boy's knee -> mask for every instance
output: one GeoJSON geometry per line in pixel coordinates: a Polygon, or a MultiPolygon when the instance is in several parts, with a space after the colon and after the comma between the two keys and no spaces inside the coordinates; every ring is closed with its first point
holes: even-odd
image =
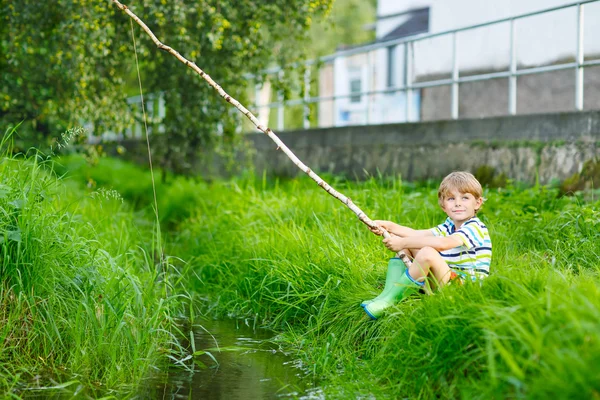
{"type": "Polygon", "coordinates": [[[439,257],[439,255],[438,251],[431,247],[426,246],[420,249],[419,253],[417,255],[416,260],[422,262],[429,262],[438,257],[439,257]]]}

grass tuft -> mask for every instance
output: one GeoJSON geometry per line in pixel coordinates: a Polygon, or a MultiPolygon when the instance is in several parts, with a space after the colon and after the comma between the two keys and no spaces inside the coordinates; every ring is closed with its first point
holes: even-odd
{"type": "Polygon", "coordinates": [[[182,302],[174,298],[164,269],[172,268],[170,257],[157,264],[152,253],[157,239],[152,223],[142,223],[129,205],[108,191],[95,196],[76,182],[57,178],[52,172],[51,162],[38,156],[14,158],[4,154],[0,159],[0,391],[18,397],[24,393],[69,390],[93,396],[128,392],[143,380],[150,370],[163,362],[165,352],[177,353],[180,349],[173,335],[174,315],[181,310],[182,302]]]}

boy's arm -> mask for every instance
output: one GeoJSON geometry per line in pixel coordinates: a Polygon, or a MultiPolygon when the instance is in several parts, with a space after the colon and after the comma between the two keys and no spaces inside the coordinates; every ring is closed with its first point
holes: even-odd
{"type": "Polygon", "coordinates": [[[390,221],[375,220],[374,222],[385,229],[390,233],[394,235],[402,237],[421,236],[433,236],[433,233],[429,229],[425,230],[417,230],[404,226],[398,224],[390,221]]]}
{"type": "Polygon", "coordinates": [[[420,249],[424,247],[431,247],[438,251],[448,250],[463,245],[462,240],[456,235],[452,235],[444,237],[434,236],[428,236],[391,237],[383,240],[383,242],[389,250],[397,252],[404,249],[420,249]]]}

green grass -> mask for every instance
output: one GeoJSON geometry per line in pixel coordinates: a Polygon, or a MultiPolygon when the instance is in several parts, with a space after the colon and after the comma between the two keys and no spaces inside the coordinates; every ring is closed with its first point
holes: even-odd
{"type": "MultiPolygon", "coordinates": [[[[281,345],[294,350],[308,372],[318,378],[327,398],[549,398],[592,398],[600,395],[600,219],[599,202],[589,196],[559,197],[557,189],[545,187],[521,188],[515,186],[486,191],[487,201],[480,215],[491,231],[494,247],[492,274],[482,286],[448,287],[433,296],[415,297],[393,308],[382,320],[370,321],[359,306],[360,301],[377,295],[383,286],[387,260],[392,254],[355,217],[353,213],[305,177],[287,181],[269,181],[251,176],[226,182],[205,183],[176,177],[158,187],[159,213],[167,239],[167,252],[183,260],[176,262],[170,289],[183,292],[182,303],[194,298],[191,319],[199,311],[225,317],[249,317],[280,332],[281,345]]],[[[115,218],[119,204],[101,202],[103,208],[117,207],[100,218],[87,198],[76,214],[67,207],[53,209],[59,222],[69,214],[89,228],[78,228],[75,243],[93,241],[81,247],[106,246],[109,260],[95,274],[129,259],[127,266],[142,293],[128,304],[139,312],[153,309],[158,316],[155,271],[142,256],[155,251],[136,252],[135,246],[152,231],[151,219],[151,195],[148,173],[127,163],[106,159],[93,169],[73,158],[64,159],[65,172],[72,177],[70,185],[80,187],[90,180],[120,193],[136,210],[134,223],[115,218]]],[[[436,202],[436,183],[410,184],[397,179],[374,178],[361,184],[328,177],[328,182],[348,196],[373,219],[390,219],[419,229],[438,225],[445,217],[436,202]]],[[[95,326],[97,285],[115,285],[123,279],[107,279],[110,273],[88,285],[90,303],[81,310],[82,319],[95,326]]],[[[114,323],[129,329],[126,312],[114,314],[114,323]]],[[[38,306],[34,300],[24,296],[22,310],[38,306]]],[[[2,297],[14,302],[21,298],[5,290],[2,297]]],[[[110,366],[115,381],[128,379],[110,366]]],[[[68,253],[62,257],[92,257],[83,252],[68,253]]],[[[105,351],[114,357],[116,338],[105,351]]],[[[149,353],[158,346],[148,335],[149,353]]],[[[27,315],[13,316],[12,321],[28,321],[27,315]]],[[[106,324],[94,329],[107,335],[106,324]]],[[[7,386],[14,372],[3,375],[7,386]]],[[[74,337],[81,333],[73,327],[69,334],[74,337]]],[[[48,268],[62,268],[57,261],[48,268]]],[[[14,283],[23,278],[13,273],[14,283]]]]}
{"type": "Polygon", "coordinates": [[[173,334],[176,330],[173,317],[181,311],[183,302],[176,299],[171,286],[172,266],[168,257],[162,263],[155,255],[160,247],[155,228],[147,219],[139,217],[128,204],[106,191],[89,190],[76,182],[59,179],[51,172],[51,161],[32,153],[30,157],[0,157],[0,392],[17,398],[41,387],[55,387],[40,392],[54,392],[62,388],[72,393],[123,397],[144,379],[153,367],[163,364],[168,354],[176,355],[180,350],[173,334]]]}
{"type": "MultiPolygon", "coordinates": [[[[188,190],[201,194],[193,216],[179,225],[173,252],[190,262],[197,274],[188,281],[206,299],[202,307],[221,315],[253,317],[281,332],[284,343],[295,348],[310,372],[321,379],[326,394],[334,398],[352,398],[372,394],[379,398],[506,398],[591,397],[600,395],[600,288],[599,284],[600,224],[599,202],[584,202],[581,197],[558,197],[556,189],[541,187],[527,189],[507,188],[486,192],[488,199],[481,216],[490,229],[494,243],[493,275],[482,286],[450,287],[431,297],[417,297],[400,304],[379,321],[370,321],[359,306],[360,301],[374,296],[382,289],[387,257],[392,255],[345,207],[304,177],[284,183],[244,180],[197,186],[190,182],[188,190]]],[[[397,180],[374,179],[360,184],[339,182],[335,185],[373,218],[390,219],[418,228],[432,227],[445,219],[437,203],[435,187],[409,185],[397,180]]]]}
{"type": "MultiPolygon", "coordinates": [[[[53,170],[58,174],[79,185],[94,189],[98,188],[114,191],[136,210],[142,210],[150,221],[154,219],[152,206],[153,200],[153,193],[151,176],[148,170],[127,162],[115,158],[103,157],[98,160],[98,164],[93,166],[86,162],[85,158],[78,154],[73,154],[59,158],[52,166],[53,170]]],[[[157,177],[155,182],[158,201],[159,215],[161,222],[166,228],[173,227],[176,223],[188,218],[199,202],[199,194],[194,190],[190,190],[189,178],[171,176],[167,174],[168,179],[167,184],[157,177]]],[[[206,187],[202,183],[192,180],[193,186],[206,187]]]]}

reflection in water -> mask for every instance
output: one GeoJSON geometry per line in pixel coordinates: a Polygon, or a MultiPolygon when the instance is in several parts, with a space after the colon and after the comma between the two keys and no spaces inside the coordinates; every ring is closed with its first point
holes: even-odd
{"type": "Polygon", "coordinates": [[[241,399],[320,398],[319,391],[314,389],[311,382],[302,379],[303,372],[269,340],[273,336],[271,332],[246,326],[243,321],[208,321],[201,324],[204,329],[198,328],[194,329],[194,339],[196,351],[204,350],[210,353],[196,356],[198,363],[192,372],[181,369],[174,369],[155,377],[139,394],[139,398],[234,400],[241,399]]]}

